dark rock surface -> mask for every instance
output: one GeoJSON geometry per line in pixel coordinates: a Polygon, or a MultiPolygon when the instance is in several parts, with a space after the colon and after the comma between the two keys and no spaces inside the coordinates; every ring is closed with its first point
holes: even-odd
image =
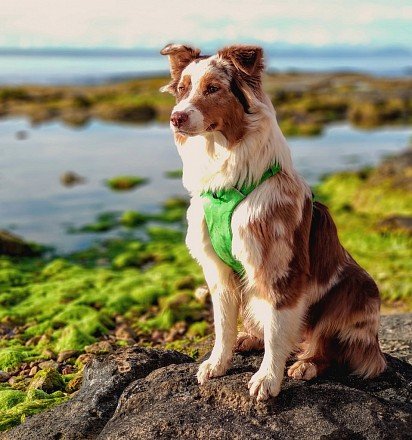
{"type": "Polygon", "coordinates": [[[401,359],[411,359],[412,314],[382,317],[382,347],[400,358],[387,355],[388,370],[377,379],[363,380],[334,372],[309,382],[300,382],[285,378],[280,396],[265,403],[258,404],[249,397],[246,383],[261,362],[261,352],[235,356],[234,363],[226,376],[212,380],[202,387],[198,386],[195,377],[197,366],[187,357],[178,353],[132,347],[99,358],[88,368],[82,388],[72,400],[47,412],[30,418],[22,425],[4,434],[4,439],[143,439],[294,439],[298,438],[330,440],[361,439],[410,439],[412,424],[412,366],[401,359]]]}
{"type": "Polygon", "coordinates": [[[86,371],[81,389],[70,401],[43,413],[30,418],[23,424],[0,436],[0,438],[13,440],[22,439],[38,440],[49,439],[95,439],[114,412],[119,398],[127,385],[139,378],[143,378],[153,371],[168,365],[194,361],[189,357],[177,352],[171,351],[150,350],[139,347],[131,347],[120,350],[116,353],[94,359],[86,371]]]}
{"type": "Polygon", "coordinates": [[[22,238],[8,231],[4,230],[0,230],[0,255],[19,256],[32,256],[37,254],[38,250],[30,244],[25,242],[22,238]]]}

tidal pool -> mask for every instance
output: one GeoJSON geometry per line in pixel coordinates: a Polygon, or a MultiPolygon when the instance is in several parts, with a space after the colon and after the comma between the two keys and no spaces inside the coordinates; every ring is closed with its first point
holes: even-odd
{"type": "MultiPolygon", "coordinates": [[[[136,210],[153,212],[168,196],[187,195],[180,181],[166,178],[164,172],[181,168],[181,163],[174,146],[172,136],[167,126],[157,125],[131,126],[94,121],[89,125],[80,129],[70,128],[59,122],[52,122],[32,128],[25,118],[13,118],[0,121],[0,228],[11,230],[29,240],[53,246],[60,252],[69,252],[87,247],[96,239],[118,234],[118,230],[102,234],[68,234],[67,230],[69,226],[77,227],[93,221],[98,213],[105,211],[136,210]],[[149,183],[131,191],[115,192],[104,186],[104,180],[114,176],[127,174],[150,178],[149,183]],[[73,171],[87,179],[84,184],[65,188],[60,182],[60,176],[67,171],[73,171]],[[17,132],[27,132],[26,139],[19,139],[17,132]]],[[[353,128],[346,124],[330,125],[322,136],[310,138],[293,138],[289,140],[296,167],[311,185],[317,184],[323,175],[334,171],[359,168],[376,164],[383,156],[400,151],[407,146],[412,132],[411,128],[386,128],[363,131],[353,128]]]]}

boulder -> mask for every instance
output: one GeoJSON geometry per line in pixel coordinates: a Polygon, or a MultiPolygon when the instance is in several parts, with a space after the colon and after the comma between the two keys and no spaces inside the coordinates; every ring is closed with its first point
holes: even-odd
{"type": "Polygon", "coordinates": [[[81,388],[73,398],[61,405],[27,419],[25,423],[1,435],[0,439],[16,440],[33,439],[45,440],[50,439],[76,439],[81,440],[97,438],[104,426],[113,414],[120,396],[128,384],[139,378],[143,378],[151,372],[167,365],[194,361],[189,357],[174,351],[151,350],[135,346],[118,350],[116,353],[95,358],[86,369],[81,388]]]}
{"type": "Polygon", "coordinates": [[[5,230],[0,230],[0,255],[19,256],[33,256],[38,254],[40,251],[30,244],[25,242],[22,238],[17,235],[5,230]]]}
{"type": "Polygon", "coordinates": [[[247,382],[260,365],[263,353],[236,354],[232,367],[224,377],[211,380],[201,387],[197,384],[195,376],[197,365],[192,359],[176,352],[145,349],[137,347],[123,348],[109,355],[98,357],[87,369],[81,390],[69,402],[46,412],[27,419],[25,423],[5,434],[3,439],[96,439],[115,440],[140,439],[289,439],[304,438],[328,440],[363,439],[409,439],[412,423],[411,384],[412,380],[412,367],[405,359],[411,359],[412,314],[383,317],[382,345],[395,356],[387,355],[388,369],[378,379],[364,380],[335,371],[309,382],[296,381],[285,377],[280,396],[266,402],[258,403],[248,395],[247,382]]]}

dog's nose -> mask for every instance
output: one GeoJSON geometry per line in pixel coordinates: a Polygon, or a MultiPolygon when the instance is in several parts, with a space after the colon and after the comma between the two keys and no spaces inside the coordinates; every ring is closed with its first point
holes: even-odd
{"type": "Polygon", "coordinates": [[[170,120],[173,126],[177,127],[178,128],[188,120],[188,114],[184,112],[181,112],[177,111],[179,112],[174,112],[171,116],[170,120]]]}

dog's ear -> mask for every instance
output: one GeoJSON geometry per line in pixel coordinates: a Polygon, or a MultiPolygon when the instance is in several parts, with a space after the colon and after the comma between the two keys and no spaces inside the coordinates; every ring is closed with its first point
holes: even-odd
{"type": "Polygon", "coordinates": [[[264,67],[263,60],[263,51],[261,47],[257,46],[237,45],[227,47],[219,51],[218,54],[221,58],[229,60],[239,71],[246,75],[253,76],[260,75],[264,67]]]}
{"type": "Polygon", "coordinates": [[[188,64],[195,59],[199,57],[200,53],[200,50],[189,46],[176,44],[168,44],[159,52],[163,55],[169,55],[170,72],[172,80],[169,84],[165,86],[160,89],[161,92],[168,92],[174,94],[176,93],[176,87],[178,82],[180,78],[181,73],[188,64]]]}

